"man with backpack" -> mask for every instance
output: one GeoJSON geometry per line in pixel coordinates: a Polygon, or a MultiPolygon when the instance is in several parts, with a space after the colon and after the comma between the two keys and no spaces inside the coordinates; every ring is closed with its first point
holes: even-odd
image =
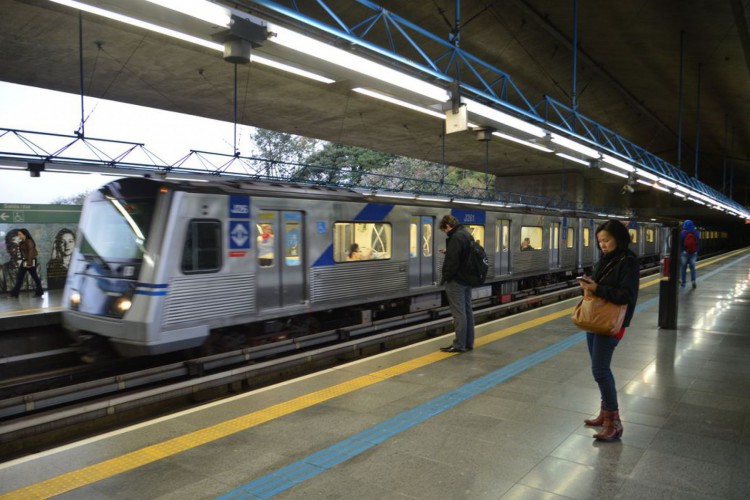
{"type": "Polygon", "coordinates": [[[440,349],[441,351],[454,353],[472,350],[474,342],[474,320],[472,307],[470,277],[467,276],[464,264],[468,259],[473,238],[468,229],[459,223],[453,215],[444,215],[439,224],[439,229],[445,232],[447,236],[445,255],[442,268],[441,285],[445,284],[445,291],[454,322],[456,336],[451,345],[440,349]]]}
{"type": "Polygon", "coordinates": [[[696,270],[695,265],[700,247],[700,238],[699,233],[695,228],[693,221],[688,219],[683,222],[683,229],[680,234],[681,264],[681,287],[686,287],[687,267],[690,266],[692,284],[692,288],[696,289],[696,270]]]}

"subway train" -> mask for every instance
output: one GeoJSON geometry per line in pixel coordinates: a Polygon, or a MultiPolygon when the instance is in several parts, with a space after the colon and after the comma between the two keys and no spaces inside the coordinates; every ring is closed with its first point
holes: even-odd
{"type": "MultiPolygon", "coordinates": [[[[451,212],[486,249],[490,266],[486,284],[474,289],[474,298],[488,297],[500,304],[529,289],[542,289],[591,270],[599,257],[594,232],[604,218],[521,207],[509,208],[497,203],[439,199],[433,196],[386,197],[355,189],[250,181],[189,182],[127,177],[107,184],[90,194],[83,208],[76,245],[63,296],[62,326],[81,342],[106,344],[125,357],[159,354],[202,346],[209,338],[239,329],[263,336],[295,324],[314,329],[328,320],[357,324],[392,315],[435,308],[443,303],[440,273],[445,236],[437,227],[442,216],[451,212]]],[[[629,222],[633,248],[644,266],[655,264],[664,250],[666,230],[658,222],[629,222]]]]}

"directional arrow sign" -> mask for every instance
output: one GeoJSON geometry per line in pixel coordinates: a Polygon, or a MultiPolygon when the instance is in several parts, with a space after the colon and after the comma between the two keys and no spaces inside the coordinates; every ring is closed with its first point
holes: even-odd
{"type": "Polygon", "coordinates": [[[4,212],[0,212],[0,221],[6,222],[9,218],[10,220],[10,215],[8,213],[4,212]]]}

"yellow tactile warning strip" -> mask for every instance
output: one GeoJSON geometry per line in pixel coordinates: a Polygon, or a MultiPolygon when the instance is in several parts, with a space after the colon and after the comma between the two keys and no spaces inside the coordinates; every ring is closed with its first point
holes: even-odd
{"type": "MultiPolygon", "coordinates": [[[[251,428],[261,424],[349,393],[455,355],[451,353],[435,352],[317,391],[313,392],[273,406],[122,455],[84,468],[73,471],[0,495],[0,500],[33,499],[50,498],[171,456],[251,428]]],[[[500,330],[477,339],[475,344],[479,346],[484,345],[571,314],[574,308],[568,308],[500,330]]],[[[642,289],[660,282],[661,277],[641,284],[642,289]]],[[[726,256],[710,261],[714,263],[730,256],[726,256]]]]}
{"type": "Polygon", "coordinates": [[[32,314],[36,314],[50,312],[55,312],[62,311],[64,308],[61,306],[51,306],[44,308],[37,308],[17,310],[11,311],[7,311],[0,313],[0,317],[11,317],[32,314]]]}

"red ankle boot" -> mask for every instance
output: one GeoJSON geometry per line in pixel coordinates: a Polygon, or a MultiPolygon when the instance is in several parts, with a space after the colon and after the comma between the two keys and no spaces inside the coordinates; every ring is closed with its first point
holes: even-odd
{"type": "Polygon", "coordinates": [[[586,426],[601,426],[603,425],[604,417],[603,415],[606,410],[602,401],[599,414],[596,418],[592,419],[585,419],[584,422],[586,426]]]}
{"type": "Polygon", "coordinates": [[[598,440],[608,441],[612,441],[620,439],[623,433],[623,428],[618,411],[613,411],[603,410],[603,427],[602,431],[594,435],[593,437],[598,440]]]}

